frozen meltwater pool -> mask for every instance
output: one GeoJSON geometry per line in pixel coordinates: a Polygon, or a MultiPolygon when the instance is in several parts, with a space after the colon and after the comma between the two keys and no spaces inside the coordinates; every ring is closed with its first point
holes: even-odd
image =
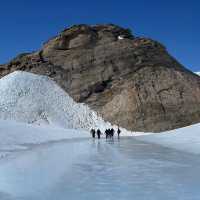
{"type": "Polygon", "coordinates": [[[75,140],[39,146],[28,151],[22,152],[9,159],[0,162],[0,200],[130,200],[174,200],[200,200],[200,156],[186,153],[163,147],[153,144],[141,142],[133,138],[124,138],[119,141],[93,140],[84,139],[80,140],[75,140]]]}

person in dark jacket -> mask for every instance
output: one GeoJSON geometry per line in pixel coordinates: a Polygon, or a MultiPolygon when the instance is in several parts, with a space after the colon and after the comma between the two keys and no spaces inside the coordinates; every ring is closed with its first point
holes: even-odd
{"type": "Polygon", "coordinates": [[[95,130],[93,129],[92,128],[90,132],[92,136],[92,138],[95,138],[95,130]]]}
{"type": "Polygon", "coordinates": [[[100,129],[97,129],[97,136],[99,140],[101,136],[101,133],[100,129]]]}
{"type": "Polygon", "coordinates": [[[114,132],[115,132],[113,128],[110,130],[110,136],[112,140],[114,137],[114,132]]]}
{"type": "Polygon", "coordinates": [[[106,129],[105,132],[106,140],[108,137],[108,129],[106,129]]]}
{"type": "Polygon", "coordinates": [[[118,133],[118,140],[120,137],[121,130],[120,130],[118,125],[117,135],[118,133]]]}

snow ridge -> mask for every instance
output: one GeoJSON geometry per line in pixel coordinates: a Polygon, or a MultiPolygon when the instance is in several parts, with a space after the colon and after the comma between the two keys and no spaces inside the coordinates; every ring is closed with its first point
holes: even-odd
{"type": "Polygon", "coordinates": [[[49,77],[43,76],[21,71],[16,71],[0,79],[0,91],[1,95],[0,102],[0,119],[5,120],[11,120],[33,124],[44,125],[51,125],[64,128],[83,129],[89,129],[92,127],[97,128],[95,127],[104,128],[110,126],[110,124],[104,122],[104,120],[100,117],[86,105],[77,103],[63,90],[53,81],[49,77]]]}

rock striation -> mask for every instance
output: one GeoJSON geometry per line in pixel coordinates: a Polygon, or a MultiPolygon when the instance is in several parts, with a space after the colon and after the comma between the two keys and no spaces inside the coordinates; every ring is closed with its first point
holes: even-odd
{"type": "Polygon", "coordinates": [[[57,36],[47,41],[39,51],[33,53],[20,55],[7,64],[0,66],[0,78],[14,71],[19,70],[30,72],[51,77],[55,81],[77,102],[81,102],[87,104],[93,109],[103,116],[104,119],[109,121],[114,124],[118,124],[126,129],[134,131],[145,131],[158,132],[181,127],[200,122],[200,77],[194,74],[185,68],[179,63],[169,54],[164,46],[158,42],[148,38],[134,37],[129,29],[125,29],[112,24],[91,26],[87,25],[76,25],[64,30],[57,36]]]}

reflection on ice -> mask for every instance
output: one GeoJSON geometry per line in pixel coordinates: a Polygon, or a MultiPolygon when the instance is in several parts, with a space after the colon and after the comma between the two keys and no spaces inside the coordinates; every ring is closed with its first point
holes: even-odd
{"type": "Polygon", "coordinates": [[[144,200],[171,199],[192,200],[199,199],[200,195],[198,186],[200,185],[199,173],[200,167],[199,156],[176,151],[153,144],[144,143],[131,138],[124,138],[119,141],[93,140],[86,140],[53,144],[41,147],[29,152],[25,152],[16,158],[0,164],[0,198],[2,193],[9,194],[16,199],[54,200],[56,199],[63,200],[67,199],[74,200],[106,199],[113,200],[129,199],[144,200]]]}

